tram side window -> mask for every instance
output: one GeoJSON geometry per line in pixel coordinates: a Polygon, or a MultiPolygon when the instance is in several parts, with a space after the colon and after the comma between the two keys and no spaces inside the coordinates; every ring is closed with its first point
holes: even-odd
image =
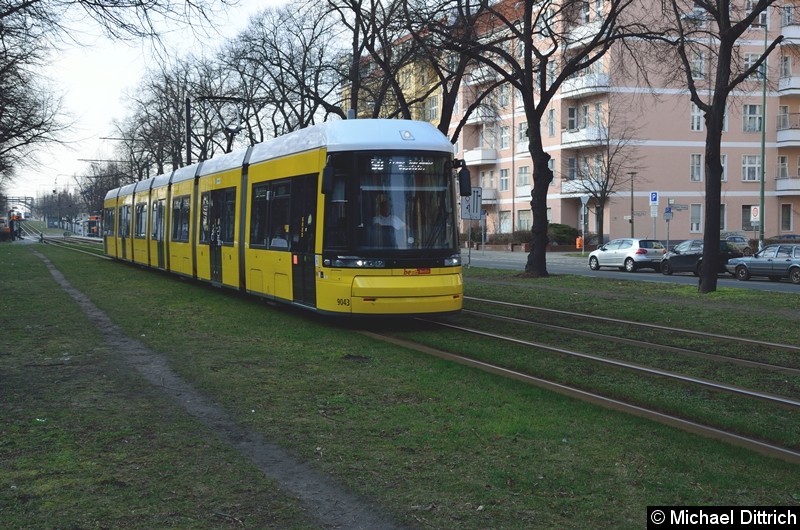
{"type": "Polygon", "coordinates": [[[201,194],[200,203],[200,243],[207,244],[209,243],[211,237],[210,230],[211,232],[210,219],[211,198],[209,192],[205,192],[201,194]]]}
{"type": "Polygon", "coordinates": [[[223,242],[232,244],[234,240],[236,201],[236,188],[232,188],[223,189],[224,197],[223,209],[221,217],[221,223],[220,236],[223,242]]]}
{"type": "Polygon", "coordinates": [[[189,195],[173,198],[172,213],[172,240],[177,241],[188,242],[189,238],[189,228],[190,216],[189,195]]]}
{"type": "Polygon", "coordinates": [[[124,238],[130,236],[130,206],[125,205],[120,208],[120,217],[119,236],[124,238]]]}
{"type": "MultiPolygon", "coordinates": [[[[346,173],[340,170],[334,174],[333,191],[325,196],[326,203],[325,212],[326,217],[325,224],[325,237],[324,244],[326,248],[335,249],[344,249],[348,247],[347,207],[348,203],[346,192],[346,173]]],[[[363,227],[363,222],[358,224],[363,227]]]]}
{"type": "Polygon", "coordinates": [[[250,227],[250,247],[265,248],[267,244],[267,236],[268,186],[267,184],[253,185],[252,192],[252,197],[250,227]]]}
{"type": "Polygon", "coordinates": [[[162,241],[164,234],[164,199],[160,199],[154,206],[151,215],[151,238],[156,241],[162,241]]]}
{"type": "MultiPolygon", "coordinates": [[[[291,182],[287,180],[273,183],[273,196],[270,207],[270,217],[269,228],[270,240],[269,245],[271,249],[282,250],[286,250],[291,246],[289,232],[290,214],[291,182]]],[[[292,235],[292,242],[298,243],[299,234],[292,235]]]]}
{"type": "Polygon", "coordinates": [[[138,203],[135,207],[135,230],[134,234],[136,238],[144,239],[147,235],[147,203],[138,203]]]}
{"type": "Polygon", "coordinates": [[[108,208],[104,210],[103,223],[103,235],[113,237],[115,234],[115,208],[108,208]]]}
{"type": "MultiPolygon", "coordinates": [[[[291,183],[288,179],[269,183],[258,184],[253,186],[250,224],[250,246],[254,248],[268,248],[274,250],[288,250],[290,246],[288,231],[291,183]]],[[[235,206],[235,192],[226,202],[230,216],[230,229],[232,235],[235,206]]]]}

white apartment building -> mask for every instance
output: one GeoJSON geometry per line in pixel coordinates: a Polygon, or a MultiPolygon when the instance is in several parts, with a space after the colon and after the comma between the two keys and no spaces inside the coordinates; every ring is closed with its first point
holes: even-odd
{"type": "MultiPolygon", "coordinates": [[[[548,194],[548,220],[580,228],[583,221],[581,200],[590,179],[609,170],[610,150],[624,151],[626,159],[615,170],[616,183],[604,209],[604,232],[606,239],[630,236],[677,240],[703,237],[705,211],[704,120],[685,89],[674,82],[652,87],[637,86],[630,76],[615,67],[613,54],[604,62],[565,83],[540,124],[555,175],[548,194]],[[673,214],[668,224],[664,217],[667,206],[673,214]],[[657,192],[658,206],[653,205],[652,192],[657,192]]],[[[744,82],[729,99],[722,148],[723,175],[721,225],[723,231],[758,237],[751,222],[754,207],[760,206],[762,171],[764,176],[764,237],[800,232],[800,7],[787,2],[766,12],[766,37],[770,41],[782,33],[784,40],[770,56],[765,71],[744,82]],[[765,135],[762,155],[762,126],[765,135]]],[[[464,159],[472,174],[473,185],[481,185],[488,234],[530,229],[532,217],[530,204],[533,166],[528,150],[524,115],[514,90],[502,87],[497,90],[491,108],[473,113],[456,143],[456,156],[464,159]]],[[[756,60],[766,47],[763,24],[747,32],[739,43],[743,64],[756,60]]],[[[463,87],[459,108],[466,109],[474,88],[494,75],[479,67],[463,87]]],[[[700,54],[693,58],[696,82],[701,86],[708,71],[707,59],[700,54]]],[[[597,233],[597,203],[589,199],[585,227],[588,233],[597,233]]]]}

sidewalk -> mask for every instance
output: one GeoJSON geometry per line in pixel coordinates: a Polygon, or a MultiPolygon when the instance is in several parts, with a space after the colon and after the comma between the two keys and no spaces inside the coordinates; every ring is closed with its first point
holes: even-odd
{"type": "MultiPolygon", "coordinates": [[[[469,259],[484,261],[487,260],[498,262],[518,263],[522,265],[527,261],[528,253],[523,251],[516,252],[506,251],[487,250],[461,249],[462,260],[467,263],[469,259]]],[[[576,250],[572,252],[546,252],[546,259],[548,264],[557,263],[570,263],[575,264],[587,261],[589,252],[585,251],[582,256],[580,250],[576,250]]]]}

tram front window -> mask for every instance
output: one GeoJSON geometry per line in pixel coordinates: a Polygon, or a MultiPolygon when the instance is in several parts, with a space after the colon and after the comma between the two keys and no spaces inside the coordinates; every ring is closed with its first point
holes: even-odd
{"type": "Polygon", "coordinates": [[[332,192],[326,195],[326,248],[356,251],[360,252],[422,249],[429,250],[454,250],[456,245],[453,180],[451,171],[445,169],[446,155],[428,154],[362,154],[337,154],[332,161],[335,170],[332,192]]]}

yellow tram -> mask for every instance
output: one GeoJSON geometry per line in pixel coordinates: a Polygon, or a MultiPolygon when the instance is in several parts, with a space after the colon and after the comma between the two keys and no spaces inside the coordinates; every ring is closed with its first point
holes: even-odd
{"type": "Polygon", "coordinates": [[[455,180],[452,144],[430,123],[400,120],[349,120],[324,123],[108,192],[105,198],[103,232],[106,254],[112,257],[325,313],[361,315],[406,315],[456,312],[462,308],[463,290],[457,223],[457,194],[470,195],[468,172],[463,168],[455,180]]]}

